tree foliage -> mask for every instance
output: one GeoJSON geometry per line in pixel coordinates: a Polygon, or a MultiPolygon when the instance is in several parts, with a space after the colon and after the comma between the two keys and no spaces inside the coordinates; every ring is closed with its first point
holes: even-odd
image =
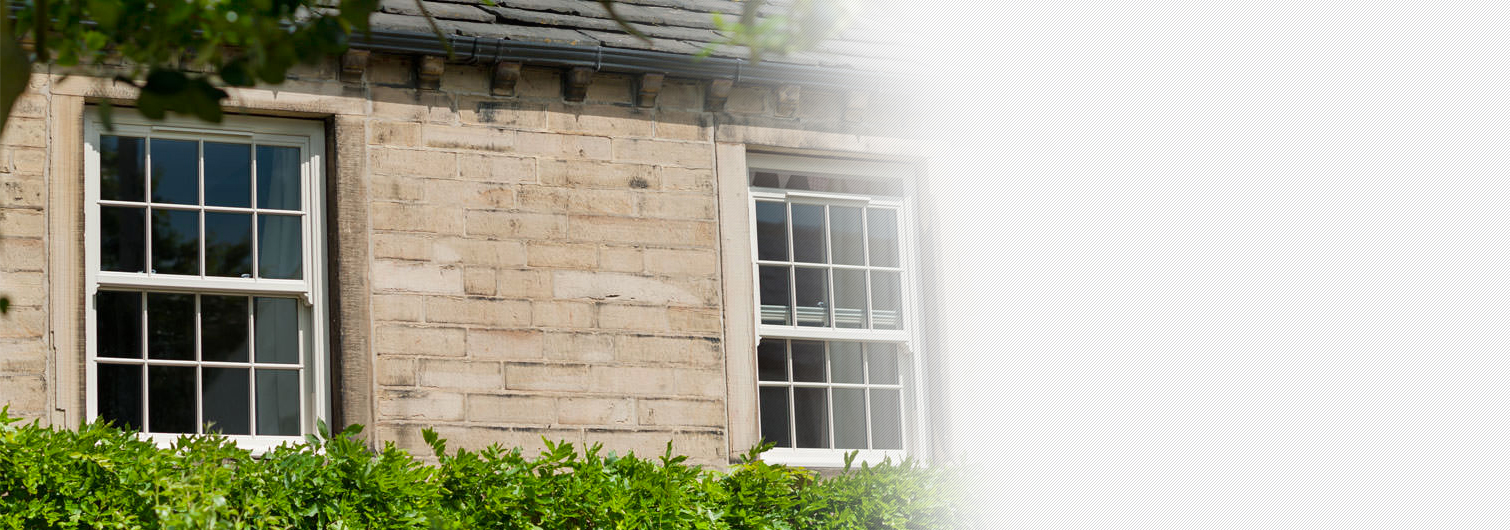
{"type": "Polygon", "coordinates": [[[968,491],[961,487],[962,467],[922,467],[910,461],[852,468],[839,476],[820,477],[810,471],[762,462],[755,458],[770,445],[755,448],[727,473],[689,465],[669,445],[661,455],[616,455],[596,445],[579,451],[572,444],[547,442],[538,456],[495,445],[479,451],[447,450],[445,441],[428,429],[422,434],[432,453],[427,464],[390,444],[374,451],[358,438],[360,426],[329,434],[323,426],[306,443],[284,445],[255,458],[221,436],[183,436],[170,448],[161,448],[129,432],[95,422],[73,430],[19,424],[0,407],[0,529],[55,528],[119,528],[464,529],[573,530],[577,529],[830,530],[970,529],[968,491]]]}

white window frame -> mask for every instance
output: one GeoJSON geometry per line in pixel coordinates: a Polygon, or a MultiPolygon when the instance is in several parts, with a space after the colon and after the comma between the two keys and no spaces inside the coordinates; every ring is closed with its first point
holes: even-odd
{"type": "MultiPolygon", "coordinates": [[[[226,435],[240,447],[259,454],[282,444],[303,442],[304,435],[315,432],[316,421],[329,421],[330,413],[328,315],[326,266],[324,183],[325,141],[323,123],[317,121],[236,116],[226,116],[219,126],[171,115],[160,121],[149,120],[132,110],[116,108],[112,114],[113,130],[106,132],[98,108],[87,109],[84,121],[85,177],[85,260],[86,418],[98,418],[97,381],[96,293],[103,289],[241,295],[296,296],[301,300],[300,327],[310,335],[303,341],[304,356],[300,361],[301,434],[296,436],[226,435]],[[220,278],[151,273],[131,273],[100,270],[100,136],[104,134],[186,140],[232,139],[259,144],[299,147],[303,155],[301,161],[302,225],[302,279],[220,278]]],[[[165,447],[179,438],[181,434],[144,433],[140,436],[165,447]]],[[[196,413],[201,408],[202,392],[195,390],[196,413]]],[[[254,366],[253,352],[249,348],[247,367],[254,366]]],[[[128,360],[110,358],[110,363],[133,364],[128,360]]],[[[198,207],[210,211],[217,207],[198,207]]]]}
{"type": "MultiPolygon", "coordinates": [[[[927,438],[922,431],[926,423],[927,386],[924,376],[924,346],[918,311],[916,232],[913,220],[916,210],[915,167],[901,163],[748,152],[746,156],[745,182],[749,183],[751,175],[762,170],[838,176],[848,179],[895,179],[902,183],[903,196],[894,197],[765,188],[747,184],[749,191],[748,225],[750,241],[756,347],[764,338],[831,341],[886,342],[897,344],[897,354],[903,361],[900,375],[903,417],[901,450],[859,450],[853,465],[868,463],[874,465],[886,459],[897,462],[909,456],[918,457],[928,454],[927,438]],[[898,214],[898,247],[902,281],[902,330],[850,329],[831,327],[796,326],[795,317],[791,325],[763,324],[760,319],[758,238],[756,204],[760,200],[799,203],[894,207],[898,214]]],[[[846,454],[857,450],[777,447],[767,451],[762,458],[773,463],[807,467],[843,467],[846,454]]],[[[758,370],[754,370],[754,386],[759,390],[758,370]]],[[[834,422],[830,397],[829,424],[834,422]]],[[[758,398],[756,432],[760,430],[758,398]]],[[[831,382],[815,386],[834,387],[831,382]]]]}

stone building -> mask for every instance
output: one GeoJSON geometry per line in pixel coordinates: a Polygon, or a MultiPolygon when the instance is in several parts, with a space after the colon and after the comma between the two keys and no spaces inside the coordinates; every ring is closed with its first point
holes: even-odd
{"type": "Polygon", "coordinates": [[[317,418],[335,425],[361,423],[370,438],[418,449],[420,428],[432,425],[455,446],[542,446],[541,437],[655,454],[669,441],[699,464],[725,465],[763,437],[779,442],[769,459],[811,466],[838,465],[845,450],[862,449],[862,457],[935,454],[943,391],[929,298],[929,183],[921,147],[908,125],[906,65],[864,20],[813,51],[751,62],[730,46],[696,57],[714,39],[712,11],[738,12],[738,4],[721,0],[620,0],[619,10],[650,37],[643,41],[622,32],[594,1],[505,1],[495,7],[473,2],[425,2],[456,51],[450,59],[410,2],[385,2],[367,34],[341,59],[297,69],[283,85],[232,90],[221,125],[176,118],[154,123],[131,112],[132,89],[97,76],[37,70],[0,140],[0,291],[14,303],[0,323],[0,398],[15,415],[69,427],[98,415],[165,437],[212,427],[251,447],[277,444],[311,431],[317,418]],[[111,131],[103,128],[97,104],[117,102],[111,131]]]}

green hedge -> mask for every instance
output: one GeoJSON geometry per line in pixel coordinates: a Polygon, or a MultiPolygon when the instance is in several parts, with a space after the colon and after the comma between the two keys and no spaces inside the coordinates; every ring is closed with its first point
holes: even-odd
{"type": "Polygon", "coordinates": [[[168,450],[137,439],[136,434],[93,422],[75,431],[20,424],[0,408],[0,528],[174,529],[249,528],[350,529],[422,528],[489,529],[872,529],[969,528],[957,467],[922,467],[909,462],[851,469],[834,477],[821,477],[805,470],[758,462],[759,447],[726,472],[684,465],[685,456],[673,456],[669,443],[665,455],[654,458],[604,455],[596,445],[579,454],[570,443],[552,444],[536,458],[496,446],[480,451],[449,451],[429,429],[423,433],[439,464],[426,464],[390,444],[375,453],[353,436],[362,429],[354,426],[332,436],[324,433],[296,446],[283,446],[256,458],[219,436],[182,437],[168,450]]]}

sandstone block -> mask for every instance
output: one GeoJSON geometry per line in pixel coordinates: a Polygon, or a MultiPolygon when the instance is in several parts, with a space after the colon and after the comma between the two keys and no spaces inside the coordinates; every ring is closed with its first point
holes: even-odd
{"type": "Polygon", "coordinates": [[[371,206],[371,218],[372,228],[376,230],[386,230],[448,234],[460,234],[463,226],[463,211],[456,208],[436,206],[396,203],[375,202],[371,206]]]}
{"type": "Polygon", "coordinates": [[[603,398],[573,397],[571,398],[558,398],[556,406],[560,423],[570,425],[632,425],[635,420],[635,400],[619,398],[603,398]]]}
{"type": "Polygon", "coordinates": [[[626,272],[637,273],[645,270],[644,251],[638,248],[614,246],[603,246],[599,251],[599,266],[600,270],[615,272],[626,272]]]}
{"type": "Polygon", "coordinates": [[[640,396],[653,395],[670,395],[676,393],[678,368],[594,365],[591,369],[591,390],[595,392],[622,395],[640,396]]]}
{"type": "Polygon", "coordinates": [[[547,128],[554,131],[614,137],[653,137],[655,123],[646,109],[596,104],[574,105],[554,104],[547,110],[547,128]]]}
{"type": "Polygon", "coordinates": [[[518,153],[570,159],[591,159],[606,160],[612,157],[611,141],[606,137],[529,132],[522,131],[517,133],[515,149],[518,153]]]}
{"type": "Polygon", "coordinates": [[[372,283],[375,290],[386,290],[420,292],[462,294],[463,288],[462,267],[455,265],[445,265],[426,262],[408,262],[380,259],[374,263],[372,271],[372,283]]]}
{"type": "Polygon", "coordinates": [[[380,417],[428,420],[459,420],[463,418],[464,398],[461,393],[431,390],[391,389],[382,391],[377,398],[378,413],[380,417]]]}
{"type": "Polygon", "coordinates": [[[508,267],[523,266],[527,260],[523,242],[459,238],[444,238],[434,241],[435,260],[444,263],[456,263],[468,266],[508,267]]]}
{"type": "Polygon", "coordinates": [[[570,217],[569,235],[573,240],[605,242],[623,244],[641,244],[671,246],[692,246],[712,248],[715,240],[716,224],[712,222],[698,221],[687,221],[576,215],[570,217]]]}
{"type": "Polygon", "coordinates": [[[417,366],[418,382],[420,386],[443,389],[496,391],[503,390],[505,383],[504,377],[499,363],[475,360],[422,359],[417,366]]]}
{"type": "Polygon", "coordinates": [[[369,170],[375,173],[417,177],[450,178],[457,176],[457,161],[455,153],[440,151],[409,149],[374,148],[370,150],[369,170]]]}
{"type": "Polygon", "coordinates": [[[496,183],[528,183],[537,181],[536,160],[532,158],[490,154],[459,154],[460,178],[496,183]]]}
{"type": "Polygon", "coordinates": [[[507,297],[518,297],[539,299],[550,297],[552,292],[550,271],[502,269],[497,272],[499,280],[499,295],[507,297]]]}
{"type": "Polygon", "coordinates": [[[371,311],[371,316],[374,321],[396,321],[419,322],[424,321],[423,302],[424,296],[403,294],[373,294],[370,299],[371,311]]]}
{"type": "Polygon", "coordinates": [[[546,358],[553,360],[588,362],[599,362],[610,361],[614,358],[615,346],[615,339],[613,335],[598,333],[584,333],[549,331],[545,333],[544,353],[546,358]]]}
{"type": "Polygon", "coordinates": [[[594,304],[589,303],[558,301],[535,301],[533,305],[533,326],[539,328],[589,328],[593,326],[595,321],[596,308],[594,304]]]}
{"type": "Polygon", "coordinates": [[[508,390],[582,392],[589,387],[589,366],[581,364],[568,364],[511,362],[505,364],[504,369],[508,390]]]}
{"type": "Polygon", "coordinates": [[[637,302],[657,304],[695,304],[706,303],[702,296],[682,285],[663,279],[620,273],[581,271],[556,271],[553,278],[554,294],[557,298],[574,299],[610,300],[618,302],[637,302]]]}
{"type": "Polygon", "coordinates": [[[567,218],[563,215],[486,211],[468,211],[465,217],[466,235],[518,239],[554,239],[564,237],[567,232],[567,218]]]}
{"type": "Polygon", "coordinates": [[[667,315],[666,308],[662,306],[639,306],[612,304],[601,304],[599,308],[599,327],[606,329],[620,329],[650,331],[663,331],[669,329],[669,321],[667,315]]]}
{"type": "Polygon", "coordinates": [[[431,297],[426,299],[425,308],[427,322],[435,323],[474,324],[501,327],[521,327],[528,326],[530,322],[530,302],[519,300],[505,300],[478,298],[431,297]]]}
{"type": "Polygon", "coordinates": [[[621,361],[639,363],[667,363],[712,366],[722,362],[722,357],[716,340],[700,338],[666,337],[642,335],[630,335],[618,337],[616,358],[621,361]]]}
{"type": "Polygon", "coordinates": [[[539,175],[540,183],[548,185],[581,188],[605,188],[618,190],[629,189],[646,189],[658,187],[655,168],[651,165],[638,163],[629,163],[583,160],[569,160],[541,159],[539,166],[539,175]]]}
{"type": "Polygon", "coordinates": [[[470,421],[494,424],[551,424],[557,422],[557,399],[548,397],[482,394],[470,394],[468,398],[466,418],[470,421]]]}
{"type": "Polygon", "coordinates": [[[637,403],[638,421],[639,425],[724,427],[728,424],[726,409],[722,401],[707,399],[702,400],[680,399],[638,399],[637,403]]]}
{"type": "Polygon", "coordinates": [[[416,123],[380,121],[370,121],[367,128],[368,132],[368,143],[374,145],[413,147],[421,146],[421,126],[416,123]]]}
{"type": "Polygon", "coordinates": [[[705,194],[679,194],[658,193],[640,195],[640,214],[646,217],[677,219],[693,219],[702,220],[715,218],[716,205],[713,197],[705,194]]]}
{"type": "Polygon", "coordinates": [[[663,249],[651,248],[644,251],[645,270],[651,273],[678,276],[711,276],[718,273],[718,256],[713,250],[697,250],[663,249]]]}
{"type": "Polygon", "coordinates": [[[379,354],[389,353],[415,355],[442,356],[458,357],[465,354],[465,329],[452,327],[426,327],[396,324],[378,324],[375,331],[375,348],[379,354]]]}
{"type": "Polygon", "coordinates": [[[485,127],[454,126],[446,125],[428,124],[423,126],[423,135],[424,145],[431,148],[480,150],[496,152],[512,151],[515,141],[514,132],[485,127]]]}
{"type": "Polygon", "coordinates": [[[376,364],[377,381],[379,385],[388,386],[415,386],[417,381],[416,376],[416,360],[409,358],[403,358],[384,355],[379,357],[376,364]]]}
{"type": "Polygon", "coordinates": [[[467,334],[467,349],[470,355],[476,358],[513,360],[539,359],[542,355],[543,343],[542,332],[535,330],[512,330],[470,329],[467,334]]]}
{"type": "Polygon", "coordinates": [[[471,295],[494,296],[497,291],[497,275],[495,269],[484,267],[464,267],[464,290],[466,294],[471,295]]]}

